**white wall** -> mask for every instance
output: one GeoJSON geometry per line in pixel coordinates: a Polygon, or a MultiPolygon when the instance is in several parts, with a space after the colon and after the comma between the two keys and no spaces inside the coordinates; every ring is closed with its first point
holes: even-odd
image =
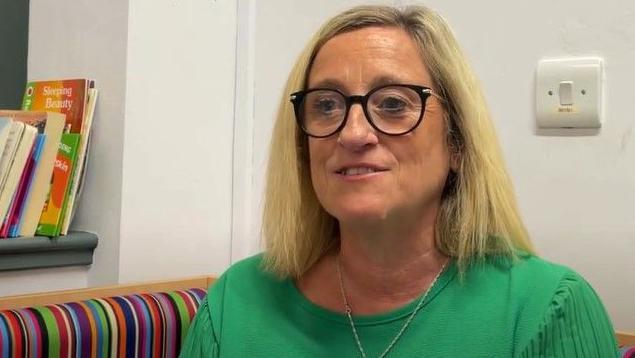
{"type": "Polygon", "coordinates": [[[207,0],[175,1],[169,0],[130,0],[126,110],[123,173],[120,269],[120,278],[123,282],[219,273],[229,264],[231,227],[232,163],[236,27],[236,3],[230,0],[211,1],[207,0]]]}
{"type": "Polygon", "coordinates": [[[89,286],[88,281],[88,273],[89,269],[85,267],[64,267],[60,268],[34,269],[28,270],[0,272],[0,296],[18,295],[31,293],[82,288],[89,286]]]}
{"type": "MultiPolygon", "coordinates": [[[[535,244],[544,257],[572,267],[589,280],[602,298],[617,328],[635,330],[635,306],[632,299],[635,293],[635,147],[633,125],[631,81],[635,74],[632,64],[635,57],[635,5],[613,0],[597,4],[592,2],[539,0],[525,3],[503,1],[457,2],[430,0],[424,3],[437,10],[449,21],[482,82],[497,126],[509,168],[516,186],[521,209],[535,244]],[[566,55],[597,55],[605,57],[607,78],[606,124],[599,134],[590,136],[569,136],[566,131],[536,132],[534,124],[533,98],[535,69],[539,58],[566,55]]],[[[254,178],[253,191],[259,195],[262,190],[268,143],[277,104],[293,61],[310,36],[325,19],[344,9],[367,1],[340,1],[300,2],[292,0],[269,0],[264,7],[256,5],[255,26],[255,59],[254,178]]],[[[260,196],[255,194],[253,216],[259,216],[260,196]]],[[[382,1],[388,4],[414,3],[401,1],[382,1]]]]}

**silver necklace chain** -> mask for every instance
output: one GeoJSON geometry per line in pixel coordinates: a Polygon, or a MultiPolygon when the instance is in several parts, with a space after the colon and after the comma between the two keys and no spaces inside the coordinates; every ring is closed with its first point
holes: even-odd
{"type": "MultiPolygon", "coordinates": [[[[379,358],[384,358],[394,346],[401,337],[421,308],[425,299],[433,287],[444,270],[446,265],[449,260],[446,260],[430,285],[419,300],[415,308],[401,328],[381,355],[379,355],[379,358]]],[[[345,310],[347,316],[352,330],[352,333],[362,358],[367,358],[366,354],[360,339],[354,322],[352,318],[352,308],[348,302],[346,293],[344,287],[341,271],[340,256],[338,255],[336,259],[336,265],[339,281],[341,293],[344,302],[345,310]]]]}

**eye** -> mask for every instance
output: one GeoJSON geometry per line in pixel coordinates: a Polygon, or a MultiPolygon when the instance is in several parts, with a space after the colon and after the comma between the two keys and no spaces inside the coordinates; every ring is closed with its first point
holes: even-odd
{"type": "Polygon", "coordinates": [[[421,99],[417,92],[407,86],[395,85],[381,88],[372,94],[369,100],[368,104],[371,115],[382,117],[388,119],[402,119],[406,116],[416,116],[419,111],[421,99]]]}
{"type": "Polygon", "coordinates": [[[383,112],[392,113],[399,113],[403,111],[407,106],[407,102],[401,98],[394,96],[389,97],[385,97],[377,104],[377,108],[383,112]]]}
{"type": "Polygon", "coordinates": [[[327,114],[337,109],[337,103],[335,100],[328,98],[323,98],[314,102],[313,107],[315,112],[327,114]]]}
{"type": "Polygon", "coordinates": [[[326,117],[339,116],[345,109],[344,98],[339,93],[327,90],[319,90],[321,91],[310,92],[305,99],[305,107],[309,116],[322,117],[326,117]]]}

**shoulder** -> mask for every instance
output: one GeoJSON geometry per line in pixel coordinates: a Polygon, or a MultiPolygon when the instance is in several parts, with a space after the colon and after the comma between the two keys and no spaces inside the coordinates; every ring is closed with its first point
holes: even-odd
{"type": "Polygon", "coordinates": [[[231,265],[209,288],[207,297],[208,305],[212,310],[223,310],[227,302],[235,303],[239,301],[247,300],[246,305],[256,296],[263,298],[267,293],[271,294],[284,285],[285,281],[277,277],[263,268],[263,254],[261,253],[239,261],[231,265]]]}
{"type": "MultiPolygon", "coordinates": [[[[572,300],[583,299],[592,299],[598,303],[600,303],[599,299],[596,293],[587,281],[578,273],[569,267],[551,262],[535,256],[527,256],[515,262],[510,270],[510,278],[513,288],[518,292],[526,296],[537,297],[541,297],[545,301],[540,303],[535,309],[541,309],[544,307],[553,308],[567,303],[572,300]]],[[[526,309],[531,307],[531,301],[526,301],[526,309]]]]}
{"type": "Polygon", "coordinates": [[[258,254],[237,262],[230,266],[210,287],[203,308],[207,310],[207,314],[210,318],[210,324],[219,343],[222,341],[223,331],[228,321],[239,322],[246,322],[252,313],[269,309],[277,302],[285,302],[279,298],[288,284],[288,280],[278,278],[263,268],[263,254],[258,254]]]}
{"type": "Polygon", "coordinates": [[[506,290],[507,304],[515,317],[514,328],[514,339],[517,353],[523,356],[570,356],[569,353],[584,351],[603,356],[612,355],[616,348],[612,325],[598,295],[584,278],[573,270],[565,266],[556,264],[532,255],[521,254],[517,260],[493,257],[471,267],[470,272],[478,278],[491,280],[499,286],[501,295],[506,290]]]}
{"type": "Polygon", "coordinates": [[[262,266],[263,254],[260,253],[237,262],[231,265],[211,286],[209,290],[208,298],[218,298],[227,294],[227,291],[239,291],[250,290],[262,285],[277,280],[274,276],[264,270],[262,266]]]}
{"type": "Polygon", "coordinates": [[[550,262],[534,255],[523,252],[519,252],[516,258],[492,255],[481,259],[474,259],[468,266],[468,272],[477,275],[484,275],[510,279],[516,278],[531,282],[544,282],[546,280],[552,283],[559,280],[564,275],[573,272],[570,268],[550,262]]]}
{"type": "Polygon", "coordinates": [[[564,266],[552,263],[536,256],[520,252],[516,258],[498,256],[489,256],[479,259],[475,259],[467,265],[462,278],[462,285],[471,292],[482,292],[483,294],[494,295],[507,300],[507,304],[513,303],[518,306],[533,304],[543,307],[548,303],[565,276],[579,276],[572,270],[564,266]]]}
{"type": "Polygon", "coordinates": [[[577,273],[568,267],[554,263],[533,255],[523,254],[516,260],[511,260],[509,272],[509,277],[511,288],[521,297],[526,297],[530,296],[544,300],[541,304],[545,304],[550,300],[567,277],[576,279],[582,282],[585,281],[577,273]]]}
{"type": "Polygon", "coordinates": [[[534,255],[520,253],[516,259],[494,256],[487,257],[481,260],[475,260],[467,269],[465,275],[465,284],[475,291],[488,291],[490,295],[495,295],[501,298],[505,297],[506,305],[513,306],[518,315],[528,315],[539,319],[546,310],[578,299],[593,299],[599,303],[599,299],[593,289],[583,277],[569,267],[553,263],[534,255]]]}
{"type": "Polygon", "coordinates": [[[259,253],[236,262],[229,267],[223,274],[221,277],[225,277],[233,279],[236,278],[244,279],[247,278],[252,278],[255,276],[259,276],[265,274],[261,267],[263,258],[263,254],[259,253]]]}
{"type": "Polygon", "coordinates": [[[240,261],[234,264],[223,273],[209,288],[205,300],[201,303],[183,346],[180,357],[217,357],[219,346],[223,335],[224,321],[228,304],[236,303],[246,297],[254,297],[255,293],[259,290],[258,285],[262,285],[266,273],[261,269],[262,253],[240,261]]]}

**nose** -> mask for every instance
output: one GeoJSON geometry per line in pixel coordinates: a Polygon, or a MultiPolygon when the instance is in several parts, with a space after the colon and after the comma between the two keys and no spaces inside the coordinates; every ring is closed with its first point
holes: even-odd
{"type": "Polygon", "coordinates": [[[355,151],[359,151],[378,143],[378,138],[376,132],[367,119],[362,107],[360,103],[356,103],[351,106],[347,116],[345,125],[339,133],[338,143],[349,150],[355,151]]]}

